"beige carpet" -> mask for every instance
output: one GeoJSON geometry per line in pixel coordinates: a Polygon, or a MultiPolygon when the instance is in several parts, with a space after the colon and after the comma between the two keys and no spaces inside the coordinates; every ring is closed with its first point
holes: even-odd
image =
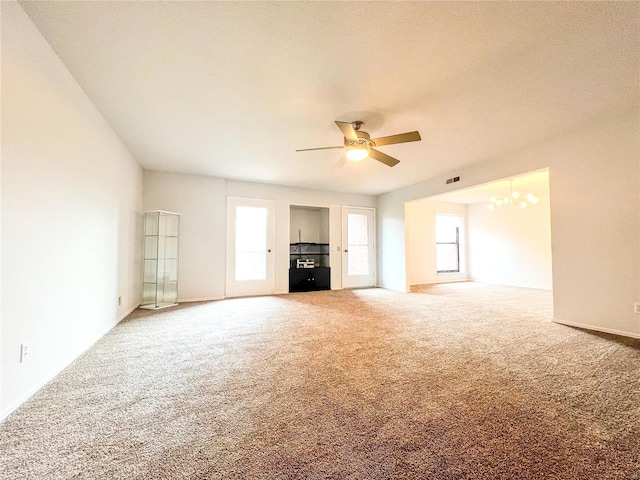
{"type": "Polygon", "coordinates": [[[5,479],[410,479],[640,479],[640,342],[552,324],[550,292],[470,283],[418,287],[411,295],[378,289],[307,293],[183,305],[167,312],[136,311],[0,426],[0,478],[5,479]]]}

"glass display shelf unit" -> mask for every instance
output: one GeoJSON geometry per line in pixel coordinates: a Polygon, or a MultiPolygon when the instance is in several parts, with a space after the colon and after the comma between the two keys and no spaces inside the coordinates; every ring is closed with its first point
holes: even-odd
{"type": "Polygon", "coordinates": [[[143,284],[143,296],[141,308],[155,310],[177,305],[178,293],[178,274],[180,214],[162,211],[152,211],[144,213],[144,261],[143,284]]]}

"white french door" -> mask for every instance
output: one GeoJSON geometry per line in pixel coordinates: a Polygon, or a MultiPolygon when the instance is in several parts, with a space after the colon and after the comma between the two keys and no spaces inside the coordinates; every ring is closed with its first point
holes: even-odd
{"type": "Polygon", "coordinates": [[[375,210],[371,208],[342,207],[342,243],[343,247],[342,270],[342,288],[370,287],[375,285],[375,223],[375,210]]]}
{"type": "Polygon", "coordinates": [[[234,197],[227,197],[227,256],[226,279],[226,296],[230,297],[254,295],[265,295],[272,294],[274,290],[274,202],[270,200],[253,199],[234,197]]]}

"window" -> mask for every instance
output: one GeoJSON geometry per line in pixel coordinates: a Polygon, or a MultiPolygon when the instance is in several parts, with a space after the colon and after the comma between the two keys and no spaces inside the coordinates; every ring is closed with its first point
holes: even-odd
{"type": "Polygon", "coordinates": [[[460,273],[460,237],[461,217],[456,215],[436,214],[436,269],[437,273],[460,273]]]}

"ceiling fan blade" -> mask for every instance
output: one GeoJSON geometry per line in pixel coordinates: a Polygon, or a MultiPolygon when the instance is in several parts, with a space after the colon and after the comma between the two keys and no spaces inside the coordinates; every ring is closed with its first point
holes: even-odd
{"type": "Polygon", "coordinates": [[[393,144],[409,142],[422,140],[418,131],[413,131],[400,134],[377,138],[372,140],[376,146],[381,146],[393,144]]]}
{"type": "Polygon", "coordinates": [[[371,148],[370,151],[369,156],[378,161],[390,167],[392,167],[399,163],[399,160],[398,160],[375,149],[371,148]]]}
{"type": "Polygon", "coordinates": [[[330,146],[326,147],[313,148],[303,149],[299,149],[295,150],[296,152],[307,151],[319,150],[334,149],[341,149],[345,147],[343,146],[330,146]]]}
{"type": "Polygon", "coordinates": [[[343,155],[339,161],[333,166],[331,170],[336,170],[340,169],[347,163],[348,159],[346,156],[347,155],[343,155]]]}
{"type": "Polygon", "coordinates": [[[335,122],[338,127],[342,132],[345,138],[352,140],[358,140],[358,137],[355,130],[354,130],[353,126],[350,122],[346,122],[336,121],[335,122]]]}

